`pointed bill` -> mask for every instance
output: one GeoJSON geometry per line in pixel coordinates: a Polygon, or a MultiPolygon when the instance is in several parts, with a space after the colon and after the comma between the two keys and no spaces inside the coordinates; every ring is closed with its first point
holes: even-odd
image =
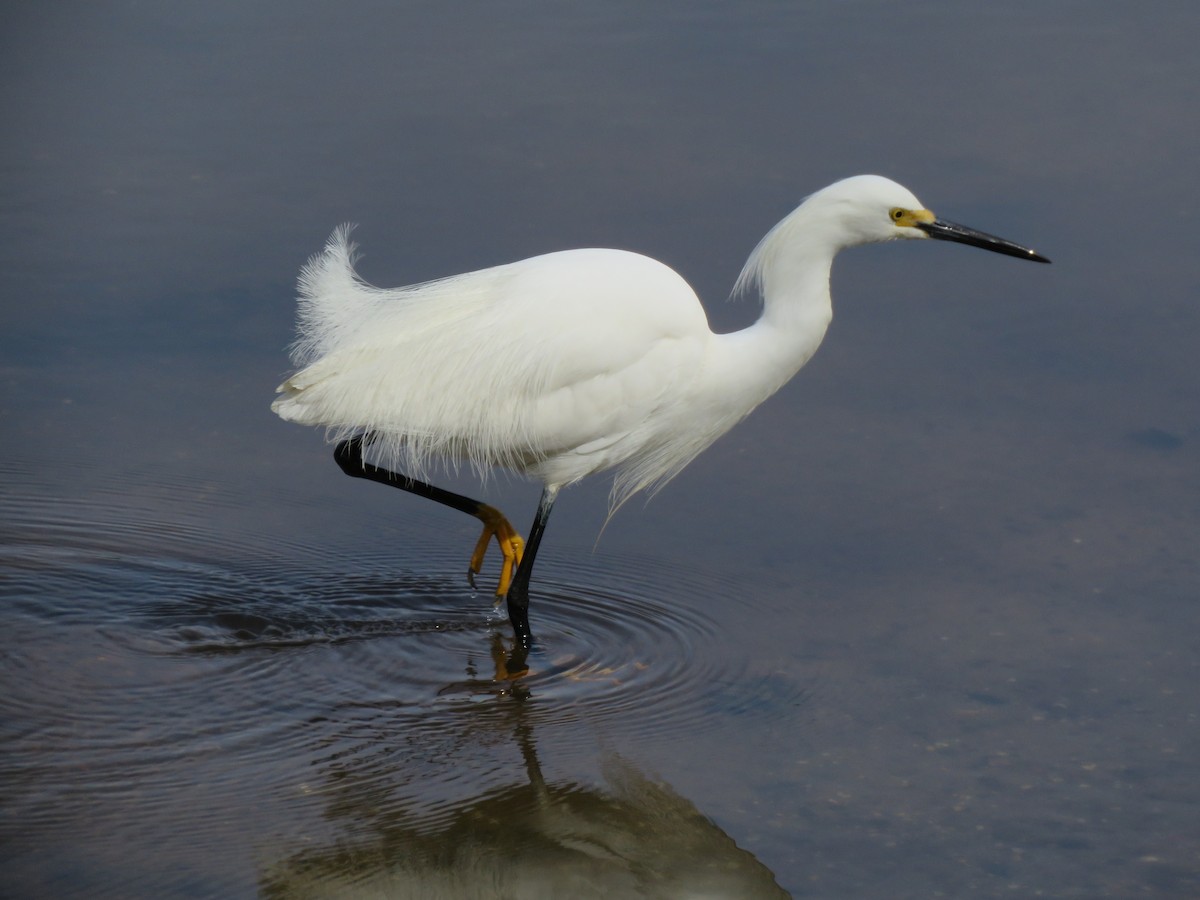
{"type": "Polygon", "coordinates": [[[926,233],[931,238],[966,244],[1006,255],[1038,262],[1049,263],[1049,259],[1028,248],[1008,240],[941,219],[936,219],[931,222],[918,221],[913,224],[926,233]]]}

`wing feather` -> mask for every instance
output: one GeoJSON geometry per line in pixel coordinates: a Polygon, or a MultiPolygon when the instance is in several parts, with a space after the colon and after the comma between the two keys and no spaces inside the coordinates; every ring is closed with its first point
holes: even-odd
{"type": "Polygon", "coordinates": [[[293,361],[301,368],[281,385],[273,409],[286,420],[327,427],[331,441],[367,430],[377,435],[374,451],[385,464],[420,478],[438,462],[467,462],[482,473],[495,466],[538,472],[563,484],[636,455],[646,426],[694,372],[711,332],[695,294],[672,269],[638,254],[612,250],[567,251],[393,290],[370,286],[357,275],[349,227],[336,230],[323,250],[304,267],[299,282],[299,338],[293,347],[293,361]]]}

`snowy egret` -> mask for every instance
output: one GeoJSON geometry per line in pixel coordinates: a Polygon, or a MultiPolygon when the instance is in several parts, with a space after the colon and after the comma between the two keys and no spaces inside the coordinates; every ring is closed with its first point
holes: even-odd
{"type": "Polygon", "coordinates": [[[348,227],[340,227],[303,269],[299,281],[299,337],[291,354],[299,370],[280,386],[272,409],[285,420],[324,427],[338,445],[334,456],[346,473],[392,485],[471,514],[485,523],[468,568],[473,581],[492,537],[504,555],[497,596],[505,596],[517,644],[529,647],[528,600],[532,565],[559,489],[595,472],[616,468],[609,513],[641,489],[656,490],[794,375],[818,349],[831,319],[830,270],[835,254],[849,246],[898,239],[940,238],[1038,262],[1050,262],[1029,248],[937,218],[909,190],[881,176],[863,175],[842,180],[813,194],[769,232],[752,252],[736,283],[735,291],[757,290],[763,303],[760,318],[747,329],[722,335],[712,332],[696,293],[668,266],[636,253],[610,249],[572,249],[406,287],[380,290],[357,277],[348,227]],[[480,473],[499,466],[541,479],[542,492],[527,544],[497,509],[422,481],[435,461],[454,466],[465,461],[480,473]]]}

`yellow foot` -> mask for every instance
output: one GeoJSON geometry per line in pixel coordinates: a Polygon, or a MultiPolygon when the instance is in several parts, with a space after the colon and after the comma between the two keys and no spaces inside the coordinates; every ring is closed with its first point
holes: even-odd
{"type": "Polygon", "coordinates": [[[481,503],[474,515],[484,523],[483,531],[472,553],[468,573],[468,579],[472,587],[475,587],[475,575],[479,574],[489,542],[494,537],[503,556],[503,560],[499,584],[496,591],[497,603],[507,595],[515,570],[522,558],[524,547],[524,540],[498,509],[481,503]]]}

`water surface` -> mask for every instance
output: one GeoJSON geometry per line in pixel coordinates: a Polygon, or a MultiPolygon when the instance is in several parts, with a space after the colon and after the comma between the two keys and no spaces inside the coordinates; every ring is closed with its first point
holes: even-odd
{"type": "MultiPolygon", "coordinates": [[[[850,3],[813,11],[777,3],[420,5],[215,4],[179,11],[115,2],[16,13],[0,40],[0,101],[9,130],[0,147],[0,449],[0,673],[0,864],[9,896],[119,897],[619,895],[855,897],[1179,897],[1200,893],[1197,562],[1198,464],[1195,225],[1199,13],[1191,5],[850,3]],[[600,478],[563,494],[539,560],[530,673],[513,679],[506,619],[463,577],[475,523],[339,473],[319,435],[275,420],[267,406],[287,367],[295,272],[340,221],[358,221],[365,277],[391,286],[570,246],[625,246],[665,260],[689,278],[722,331],[749,323],[754,306],[722,302],[757,239],[810,189],[864,170],[896,177],[941,215],[1033,245],[1055,261],[1045,268],[950,246],[891,246],[850,251],[834,267],[835,321],[824,346],[800,376],[646,505],[633,501],[603,529],[608,485],[600,478]]],[[[448,479],[526,522],[538,490],[517,480],[448,479]]]]}

